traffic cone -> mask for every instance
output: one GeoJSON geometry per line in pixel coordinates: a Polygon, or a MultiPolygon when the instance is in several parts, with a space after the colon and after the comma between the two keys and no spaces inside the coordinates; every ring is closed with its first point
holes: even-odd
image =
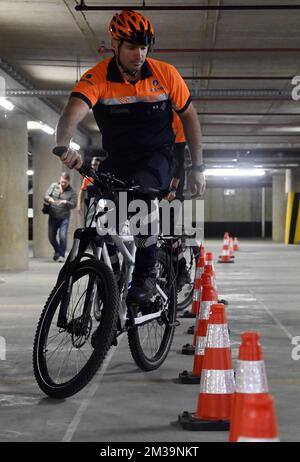
{"type": "Polygon", "coordinates": [[[242,342],[239,350],[239,354],[236,371],[236,392],[234,396],[233,402],[232,421],[230,430],[229,441],[232,442],[236,442],[241,434],[241,430],[240,426],[243,418],[245,406],[249,402],[253,403],[258,396],[268,397],[268,386],[262,350],[259,340],[259,334],[255,332],[246,332],[241,334],[242,342]]]}
{"type": "Polygon", "coordinates": [[[216,305],[218,299],[216,291],[211,284],[205,284],[202,289],[201,301],[200,310],[199,314],[197,318],[198,321],[195,327],[195,332],[193,345],[194,355],[194,361],[193,370],[191,374],[186,370],[179,374],[179,378],[180,382],[185,384],[200,383],[201,374],[204,355],[206,342],[207,328],[208,326],[211,308],[215,303],[216,305]]]}
{"type": "Polygon", "coordinates": [[[223,241],[223,245],[229,245],[229,238],[230,240],[229,233],[227,232],[224,233],[223,241]]]}
{"type": "Polygon", "coordinates": [[[229,250],[230,256],[231,258],[235,258],[234,255],[233,239],[231,237],[229,240],[229,250]]]}
{"type": "Polygon", "coordinates": [[[203,273],[205,265],[205,258],[200,256],[198,259],[196,269],[194,284],[194,288],[193,299],[192,308],[190,311],[189,309],[185,310],[182,316],[182,318],[195,318],[198,311],[200,311],[195,307],[198,305],[194,305],[194,300],[196,296],[196,301],[198,301],[198,293],[194,291],[196,290],[200,291],[200,286],[198,289],[199,282],[203,273]],[[197,285],[197,290],[196,288],[197,285]]]}
{"type": "Polygon", "coordinates": [[[240,249],[237,237],[234,237],[233,246],[234,251],[239,251],[240,249]]]}
{"type": "Polygon", "coordinates": [[[203,364],[203,369],[201,375],[200,392],[198,398],[198,404],[196,413],[190,413],[186,411],[178,417],[179,421],[184,429],[191,430],[204,430],[209,431],[228,430],[230,426],[230,419],[232,408],[232,400],[235,388],[229,337],[224,304],[219,304],[212,305],[207,334],[207,339],[203,364]]]}
{"type": "Polygon", "coordinates": [[[223,246],[222,255],[220,256],[219,257],[218,263],[234,263],[234,262],[230,255],[229,245],[224,244],[223,246]]]}
{"type": "Polygon", "coordinates": [[[207,252],[206,255],[205,260],[206,258],[206,265],[211,266],[213,271],[214,271],[214,256],[212,252],[207,252]]]}
{"type": "Polygon", "coordinates": [[[205,249],[202,243],[201,244],[199,249],[200,255],[200,257],[203,257],[204,259],[205,255],[205,249]]]}
{"type": "MultiPolygon", "coordinates": [[[[201,278],[201,283],[202,287],[200,304],[198,304],[199,310],[196,316],[194,331],[194,337],[193,344],[185,344],[182,348],[182,354],[187,355],[194,355],[197,341],[197,334],[200,316],[201,306],[203,302],[205,307],[208,301],[212,302],[210,303],[217,301],[217,298],[215,298],[217,295],[215,290],[213,294],[207,290],[203,292],[203,288],[207,285],[213,289],[211,276],[207,274],[203,274],[201,278]]],[[[209,314],[207,318],[209,320],[209,314]]]]}
{"type": "Polygon", "coordinates": [[[249,397],[240,411],[239,420],[239,434],[236,442],[279,442],[277,423],[275,411],[274,399],[271,395],[259,394],[258,395],[249,397]]]}

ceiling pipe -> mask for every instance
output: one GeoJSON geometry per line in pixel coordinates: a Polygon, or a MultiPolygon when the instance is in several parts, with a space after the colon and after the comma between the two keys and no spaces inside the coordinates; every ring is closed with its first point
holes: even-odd
{"type": "Polygon", "coordinates": [[[300,10],[300,5],[286,4],[288,5],[278,5],[274,4],[264,5],[259,5],[255,4],[249,5],[183,5],[170,6],[172,5],[161,6],[157,5],[147,6],[144,1],[142,5],[105,5],[107,6],[99,5],[87,5],[84,0],[81,0],[79,5],[74,6],[76,11],[105,11],[126,10],[126,9],[138,11],[140,10],[145,11],[213,11],[220,10],[224,11],[259,10],[300,10]]]}

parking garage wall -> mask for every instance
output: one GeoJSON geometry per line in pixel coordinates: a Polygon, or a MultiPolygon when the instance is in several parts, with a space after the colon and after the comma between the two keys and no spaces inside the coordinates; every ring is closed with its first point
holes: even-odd
{"type": "MultiPolygon", "coordinates": [[[[205,237],[222,237],[226,230],[232,235],[240,237],[262,237],[262,188],[260,187],[229,189],[219,188],[207,188],[204,197],[205,237]]],[[[265,187],[265,237],[271,237],[272,231],[272,187],[265,187]]]]}

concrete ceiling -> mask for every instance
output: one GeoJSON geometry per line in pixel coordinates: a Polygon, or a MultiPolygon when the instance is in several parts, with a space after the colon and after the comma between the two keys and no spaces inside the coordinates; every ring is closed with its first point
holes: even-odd
{"type": "MultiPolygon", "coordinates": [[[[195,97],[194,102],[201,121],[206,149],[212,150],[212,157],[227,159],[227,154],[237,153],[239,157],[249,156],[248,151],[255,153],[257,149],[267,152],[266,157],[282,160],[282,156],[292,156],[296,163],[300,145],[300,101],[293,101],[291,95],[292,88],[291,79],[296,75],[300,75],[300,10],[264,10],[258,9],[246,10],[172,11],[171,8],[178,6],[249,5],[265,6],[287,4],[300,6],[300,1],[260,0],[239,0],[163,1],[147,0],[145,6],[169,5],[171,11],[160,11],[150,10],[145,13],[154,23],[156,34],[156,45],[152,57],[173,63],[186,78],[187,84],[196,96],[200,90],[227,90],[221,98],[218,94],[195,97]],[[252,96],[229,96],[228,90],[253,90],[252,96]],[[265,94],[266,90],[288,92],[283,96],[265,94]],[[258,94],[258,89],[265,93],[258,94]]],[[[76,11],[75,6],[81,2],[73,0],[0,0],[0,57],[25,76],[38,89],[51,90],[70,90],[79,76],[98,61],[110,55],[109,48],[108,23],[113,13],[119,10],[118,5],[134,6],[141,5],[141,1],[116,2],[110,11],[76,11]]],[[[100,0],[86,0],[87,5],[110,6],[111,2],[100,0]]],[[[92,132],[96,129],[91,113],[83,125],[92,132]]],[[[57,97],[52,100],[63,107],[68,97],[57,97]]]]}

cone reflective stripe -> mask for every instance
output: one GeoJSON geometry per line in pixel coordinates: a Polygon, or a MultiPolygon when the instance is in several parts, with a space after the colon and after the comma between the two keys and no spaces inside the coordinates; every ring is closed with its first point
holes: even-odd
{"type": "Polygon", "coordinates": [[[193,299],[191,312],[196,315],[199,313],[200,308],[201,290],[201,279],[196,277],[194,284],[194,286],[193,299]]]}
{"type": "Polygon", "coordinates": [[[233,247],[234,251],[238,251],[240,250],[238,241],[237,237],[235,237],[233,243],[233,247]]]}
{"type": "Polygon", "coordinates": [[[198,400],[197,411],[193,414],[185,412],[179,416],[179,420],[184,429],[203,430],[228,430],[231,411],[232,398],[235,390],[234,377],[227,324],[224,304],[213,304],[211,307],[203,365],[201,376],[200,389],[198,400]]]}
{"type": "MultiPolygon", "coordinates": [[[[237,362],[236,375],[236,391],[233,402],[232,421],[230,430],[229,441],[233,442],[237,441],[242,429],[242,422],[247,421],[246,411],[252,415],[253,411],[249,410],[257,402],[268,399],[268,386],[262,350],[259,340],[259,334],[255,332],[246,332],[241,334],[242,342],[239,351],[239,357],[237,362]]],[[[250,436],[245,434],[241,436],[250,436]]]]}
{"type": "Polygon", "coordinates": [[[205,265],[205,261],[204,257],[199,257],[197,263],[196,269],[196,273],[195,278],[201,278],[202,275],[204,270],[205,265]]]}
{"type": "MultiPolygon", "coordinates": [[[[235,391],[233,370],[207,370],[203,369],[201,378],[200,389],[200,393],[205,394],[233,394],[235,391]]],[[[225,414],[224,418],[227,419],[230,417],[230,412],[225,414]]],[[[207,416],[203,415],[202,418],[211,418],[211,415],[207,416]]]]}
{"type": "Polygon", "coordinates": [[[236,393],[268,393],[268,386],[266,374],[264,361],[244,361],[238,360],[237,363],[236,386],[236,393]]]}
{"type": "Polygon", "coordinates": [[[274,401],[271,395],[259,394],[248,399],[240,413],[239,430],[239,434],[237,437],[237,442],[277,442],[279,441],[276,416],[275,411],[274,401]]]}

